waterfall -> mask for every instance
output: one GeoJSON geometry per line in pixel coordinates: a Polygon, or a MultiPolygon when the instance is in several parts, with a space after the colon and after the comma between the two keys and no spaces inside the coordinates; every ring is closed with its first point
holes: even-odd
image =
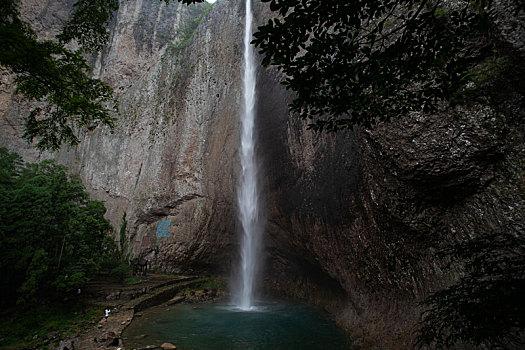
{"type": "Polygon", "coordinates": [[[251,0],[246,0],[246,13],[244,39],[243,91],[243,105],[241,113],[241,144],[240,157],[242,171],[238,191],[238,199],[239,217],[242,231],[241,246],[241,267],[237,306],[243,310],[251,310],[253,306],[253,297],[256,278],[259,248],[261,241],[261,224],[259,218],[258,188],[257,177],[257,165],[255,155],[255,144],[254,125],[255,115],[254,111],[255,103],[255,89],[256,81],[253,49],[250,43],[252,36],[252,19],[251,0]]]}

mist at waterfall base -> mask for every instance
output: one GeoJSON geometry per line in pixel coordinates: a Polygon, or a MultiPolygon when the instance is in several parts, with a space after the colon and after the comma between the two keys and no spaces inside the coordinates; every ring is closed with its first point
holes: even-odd
{"type": "Polygon", "coordinates": [[[350,343],[343,331],[339,329],[331,322],[318,313],[304,305],[290,304],[279,302],[268,302],[257,306],[258,312],[245,312],[233,305],[205,304],[178,304],[166,309],[166,307],[156,307],[145,311],[142,317],[133,321],[125,330],[122,335],[124,345],[129,349],[146,347],[154,344],[158,345],[168,341],[183,350],[192,349],[214,350],[221,349],[270,349],[274,350],[279,349],[332,349],[337,350],[350,348],[350,343]]]}

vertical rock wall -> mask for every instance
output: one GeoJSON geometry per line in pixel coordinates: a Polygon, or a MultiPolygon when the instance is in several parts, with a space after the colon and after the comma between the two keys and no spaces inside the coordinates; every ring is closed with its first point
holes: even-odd
{"type": "Polygon", "coordinates": [[[417,304],[431,293],[455,281],[461,271],[445,269],[446,263],[435,256],[438,247],[489,232],[507,232],[522,236],[525,231],[524,152],[523,66],[523,30],[511,30],[507,24],[507,0],[496,3],[498,18],[494,38],[511,66],[492,83],[481,87],[482,97],[463,106],[445,107],[434,115],[410,114],[388,124],[331,135],[319,135],[307,130],[304,122],[287,117],[286,104],[292,98],[273,84],[280,77],[269,69],[264,72],[259,82],[259,127],[262,153],[265,161],[267,204],[267,268],[265,287],[280,294],[312,301],[322,306],[365,347],[382,348],[411,348],[420,310],[417,304]]]}
{"type": "Polygon", "coordinates": [[[144,256],[155,266],[167,271],[200,269],[229,272],[231,257],[236,251],[232,247],[236,242],[233,202],[236,174],[238,123],[241,26],[241,7],[225,3],[217,4],[212,11],[204,4],[188,7],[175,2],[168,6],[158,1],[125,1],[119,11],[112,33],[111,43],[103,54],[95,59],[95,74],[111,83],[120,94],[120,112],[118,126],[113,135],[103,129],[86,134],[79,147],[60,156],[63,161],[73,166],[72,170],[80,174],[89,190],[95,197],[106,201],[108,216],[116,228],[120,225],[123,214],[127,214],[128,232],[124,242],[131,256],[144,256]],[[156,237],[158,221],[171,220],[169,237],[156,237]]]}
{"type": "MultiPolygon", "coordinates": [[[[130,256],[145,256],[156,266],[168,271],[200,269],[225,272],[230,270],[230,262],[236,251],[235,215],[233,206],[236,177],[238,132],[238,107],[240,103],[240,85],[243,2],[219,2],[212,9],[210,4],[183,5],[176,1],[170,3],[154,0],[121,1],[119,10],[110,26],[111,38],[105,50],[91,59],[94,76],[106,81],[114,88],[120,103],[117,127],[113,133],[103,128],[84,131],[79,147],[63,149],[55,154],[40,154],[19,137],[23,132],[23,117],[30,111],[27,103],[14,94],[13,76],[3,72],[0,119],[4,127],[0,144],[18,152],[29,162],[53,157],[80,176],[92,198],[106,201],[107,215],[115,228],[114,239],[120,241],[118,233],[125,212],[128,220],[126,237],[122,240],[130,256]],[[158,221],[171,220],[169,237],[156,237],[158,221]]],[[[20,10],[42,39],[53,39],[72,11],[72,1],[21,1],[20,10]]]]}

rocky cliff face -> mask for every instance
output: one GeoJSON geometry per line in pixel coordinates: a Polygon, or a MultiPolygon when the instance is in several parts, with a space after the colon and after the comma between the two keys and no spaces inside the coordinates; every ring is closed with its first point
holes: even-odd
{"type": "MultiPolygon", "coordinates": [[[[35,161],[52,156],[47,153],[41,154],[33,148],[34,147],[20,138],[23,133],[23,117],[28,115],[31,109],[27,102],[21,99],[15,92],[14,76],[10,74],[7,70],[0,68],[0,125],[1,129],[0,138],[0,147],[5,147],[18,152],[26,161],[35,161]]],[[[73,0],[30,0],[18,2],[19,10],[23,20],[28,21],[41,40],[52,40],[70,15],[72,10],[73,0]]]]}
{"type": "MultiPolygon", "coordinates": [[[[410,348],[411,334],[419,312],[417,305],[425,296],[453,280],[455,271],[444,270],[444,264],[435,255],[437,247],[493,230],[501,230],[522,234],[524,228],[523,169],[523,141],[518,123],[505,132],[493,127],[497,120],[491,109],[467,112],[458,119],[448,114],[429,116],[410,116],[394,123],[331,138],[316,138],[300,131],[300,127],[289,127],[281,131],[282,146],[287,151],[272,160],[288,166],[271,166],[271,207],[269,211],[268,245],[269,263],[268,284],[281,293],[318,302],[334,314],[341,325],[360,337],[362,344],[381,343],[383,348],[410,348]],[[488,118],[494,123],[489,129],[482,121],[488,118]]],[[[273,140],[268,147],[276,148],[273,140]]]]}
{"type": "MultiPolygon", "coordinates": [[[[432,291],[449,283],[454,277],[434,255],[437,243],[457,241],[490,230],[525,232],[523,112],[520,70],[502,86],[492,87],[501,92],[489,103],[446,109],[434,115],[410,115],[389,124],[332,135],[318,135],[306,130],[304,122],[288,117],[287,105],[292,98],[278,83],[280,76],[273,69],[258,69],[257,129],[263,174],[263,198],[267,220],[265,246],[265,278],[261,286],[267,291],[311,301],[326,308],[342,326],[360,339],[361,344],[381,344],[381,348],[407,348],[418,312],[416,303],[432,291]]],[[[125,244],[131,256],[145,256],[157,267],[167,271],[203,270],[228,273],[237,259],[237,228],[235,194],[238,170],[239,110],[241,99],[240,82],[244,9],[242,1],[218,1],[210,11],[205,5],[188,7],[173,2],[168,6],[156,0],[124,0],[111,29],[112,39],[104,52],[92,60],[94,75],[111,83],[120,97],[120,120],[114,134],[101,128],[86,132],[79,146],[53,155],[80,175],[93,197],[107,202],[108,214],[117,232],[125,212],[128,222],[125,244]],[[159,221],[171,220],[169,237],[156,237],[159,221]]],[[[1,121],[11,129],[2,134],[1,144],[22,152],[27,160],[40,157],[16,138],[20,133],[20,116],[26,110],[8,88],[2,95],[1,121]]],[[[30,2],[23,2],[44,29],[51,22],[56,28],[69,12],[64,4],[61,11],[45,11],[59,2],[30,2]]],[[[524,51],[514,31],[502,26],[502,40],[519,63],[524,51]]],[[[272,15],[266,6],[255,3],[256,21],[261,23],[272,15]]]]}
{"type": "MultiPolygon", "coordinates": [[[[131,256],[146,256],[158,267],[171,271],[198,268],[228,272],[235,240],[235,215],[232,206],[236,175],[237,134],[242,38],[242,3],[220,3],[210,13],[211,5],[203,4],[188,7],[175,1],[168,6],[163,1],[122,1],[119,11],[111,25],[111,39],[105,51],[92,59],[93,75],[109,82],[119,96],[120,105],[118,126],[114,134],[104,129],[86,131],[78,148],[66,149],[54,155],[39,155],[18,138],[22,129],[21,117],[27,109],[12,93],[12,83],[2,96],[11,104],[2,115],[3,123],[14,126],[2,138],[2,144],[21,153],[28,161],[52,156],[68,166],[72,172],[79,174],[93,198],[106,201],[107,214],[117,231],[126,212],[128,232],[123,242],[131,256]],[[171,220],[169,237],[156,238],[158,221],[171,220]]],[[[25,1],[21,9],[37,30],[45,32],[45,38],[54,36],[71,11],[71,2],[38,2],[25,1]],[[62,9],[53,13],[53,7],[62,9]]],[[[115,240],[121,239],[115,231],[115,240]]]]}
{"type": "Polygon", "coordinates": [[[128,251],[133,256],[145,256],[157,267],[170,271],[201,269],[226,272],[230,269],[230,262],[235,251],[235,217],[233,205],[237,156],[240,59],[241,7],[220,3],[210,12],[209,5],[187,7],[175,2],[169,6],[157,1],[130,1],[123,4],[118,14],[109,47],[95,62],[95,73],[112,84],[121,95],[119,125],[113,136],[106,129],[87,134],[78,149],[59,156],[65,163],[75,159],[73,171],[78,172],[93,195],[106,201],[108,216],[117,228],[124,213],[128,214],[128,235],[124,240],[128,251]],[[157,237],[156,232],[159,221],[171,221],[169,237],[157,237]]]}
{"type": "Polygon", "coordinates": [[[359,338],[359,343],[384,348],[410,348],[420,310],[416,304],[432,292],[454,281],[459,272],[445,269],[445,263],[436,257],[436,250],[441,246],[491,231],[523,234],[525,228],[523,110],[523,70],[519,62],[523,62],[523,32],[509,30],[505,9],[509,2],[497,3],[498,25],[495,37],[511,65],[503,75],[483,88],[483,97],[464,106],[446,107],[434,115],[411,114],[391,123],[334,135],[317,135],[307,131],[301,121],[286,118],[282,92],[275,94],[271,72],[260,83],[260,100],[271,102],[259,105],[261,140],[267,175],[267,287],[291,297],[314,300],[331,312],[341,325],[359,338]]]}

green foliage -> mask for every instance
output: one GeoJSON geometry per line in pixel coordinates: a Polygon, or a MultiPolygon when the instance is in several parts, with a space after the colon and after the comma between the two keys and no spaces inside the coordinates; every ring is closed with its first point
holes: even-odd
{"type": "Polygon", "coordinates": [[[44,161],[38,164],[22,164],[19,157],[0,147],[0,164],[5,165],[0,170],[0,251],[1,285],[11,288],[2,288],[0,296],[3,304],[15,300],[22,304],[32,303],[38,298],[55,295],[66,296],[84,284],[90,276],[106,268],[114,268],[119,265],[120,257],[112,240],[105,237],[111,225],[104,217],[106,210],[103,203],[99,201],[90,201],[79,179],[66,173],[65,167],[56,164],[52,161],[44,161]]]}
{"type": "Polygon", "coordinates": [[[207,279],[201,284],[196,287],[196,289],[212,289],[219,290],[223,291],[227,289],[227,284],[224,278],[219,276],[215,276],[207,279]]]}
{"type": "Polygon", "coordinates": [[[444,8],[439,7],[437,8],[436,8],[434,12],[434,16],[439,19],[442,18],[444,18],[449,15],[449,10],[448,10],[444,8]]]}
{"type": "Polygon", "coordinates": [[[133,285],[142,283],[142,280],[136,277],[129,277],[124,279],[124,284],[129,285],[133,285]]]}
{"type": "MultiPolygon", "coordinates": [[[[486,91],[491,89],[491,85],[499,80],[505,80],[510,85],[513,83],[508,78],[508,74],[514,74],[519,77],[519,73],[512,69],[512,67],[507,59],[502,57],[496,58],[490,57],[484,61],[477,64],[468,71],[462,79],[464,83],[462,87],[458,89],[455,93],[451,95],[450,100],[457,105],[461,104],[465,105],[471,102],[479,102],[479,96],[487,97],[486,91]]],[[[494,104],[497,109],[497,103],[494,103],[494,104]]]]}
{"type": "MultiPolygon", "coordinates": [[[[82,51],[72,51],[64,47],[63,43],[48,41],[39,41],[30,26],[21,20],[14,0],[4,0],[0,5],[0,66],[15,74],[17,87],[16,91],[30,101],[40,102],[25,119],[25,130],[24,137],[29,141],[37,139],[37,148],[41,150],[47,149],[56,150],[62,143],[77,144],[79,140],[74,130],[80,127],[93,127],[99,124],[103,124],[113,128],[114,118],[110,116],[111,109],[108,105],[112,100],[112,89],[105,83],[87,76],[89,68],[82,51]]],[[[88,22],[86,18],[76,14],[68,28],[78,27],[77,33],[62,34],[62,39],[77,39],[88,44],[89,40],[78,34],[98,23],[88,22]],[[84,21],[82,27],[78,21],[84,21]]],[[[103,39],[93,37],[93,45],[103,39]]],[[[88,30],[87,35],[95,34],[88,30]]],[[[80,4],[79,9],[84,8],[80,4]]]]}
{"type": "Polygon", "coordinates": [[[190,7],[190,15],[191,17],[188,24],[178,33],[177,32],[178,39],[176,43],[170,45],[169,49],[173,55],[181,51],[189,45],[197,31],[200,25],[204,20],[210,11],[213,5],[206,3],[201,6],[190,7]]]}
{"type": "Polygon", "coordinates": [[[462,0],[453,2],[443,1],[395,0],[337,1],[261,0],[270,4],[271,9],[279,13],[279,17],[270,20],[255,33],[254,42],[264,56],[263,65],[276,65],[285,75],[284,85],[295,93],[296,98],[290,106],[292,112],[311,121],[310,127],[316,130],[334,131],[359,125],[369,126],[376,120],[386,121],[413,111],[431,112],[436,110],[440,101],[451,99],[457,91],[469,83],[469,73],[476,64],[484,59],[484,55],[494,49],[494,42],[490,40],[493,11],[491,2],[462,0]]]}
{"type": "MultiPolygon", "coordinates": [[[[106,26],[112,19],[119,5],[118,0],[79,0],[75,2],[73,15],[58,34],[55,41],[40,41],[28,23],[22,21],[15,0],[3,0],[0,4],[0,66],[15,74],[17,87],[16,91],[29,101],[39,102],[25,119],[25,131],[23,137],[30,142],[36,139],[36,147],[40,150],[57,150],[63,144],[76,145],[79,141],[78,134],[82,128],[92,129],[99,125],[107,125],[112,131],[116,120],[110,113],[117,110],[117,102],[113,98],[113,90],[109,85],[97,79],[88,77],[89,67],[83,54],[101,50],[108,39],[109,35],[106,26]],[[77,50],[66,49],[66,45],[71,42],[75,42],[81,47],[77,50]]],[[[205,0],[180,0],[184,4],[200,3],[205,0]]],[[[171,0],[164,0],[167,4],[171,0]]]]}
{"type": "Polygon", "coordinates": [[[432,294],[424,303],[427,309],[422,316],[421,328],[417,331],[417,343],[418,347],[430,346],[434,348],[447,349],[462,343],[477,346],[496,346],[496,348],[518,348],[523,345],[523,330],[525,326],[525,304],[522,299],[525,294],[525,237],[502,233],[492,233],[468,241],[461,244],[444,249],[443,254],[449,257],[455,262],[464,264],[465,273],[455,285],[432,294]]]}
{"type": "Polygon", "coordinates": [[[105,27],[113,17],[113,13],[118,9],[119,5],[118,0],[79,0],[74,4],[75,10],[73,15],[68,21],[62,31],[57,37],[61,44],[66,44],[71,41],[76,40],[84,50],[91,51],[100,51],[109,38],[109,34],[105,27]]]}
{"type": "Polygon", "coordinates": [[[110,273],[112,277],[116,278],[119,282],[124,282],[127,277],[131,275],[132,270],[130,265],[126,262],[124,261],[120,261],[120,263],[113,268],[110,273]]]}
{"type": "Polygon", "coordinates": [[[207,277],[200,277],[198,280],[192,281],[190,286],[186,286],[180,290],[177,294],[177,296],[184,296],[196,291],[211,290],[223,291],[227,290],[227,283],[223,276],[209,276],[207,277]]]}
{"type": "Polygon", "coordinates": [[[66,336],[72,334],[77,334],[82,331],[92,327],[91,321],[98,321],[103,313],[103,307],[91,308],[84,310],[78,305],[72,305],[49,305],[36,307],[26,311],[18,312],[0,320],[0,347],[5,350],[16,349],[31,349],[36,348],[43,349],[46,340],[51,332],[58,332],[57,336],[66,336]],[[33,339],[34,335],[38,335],[37,339],[33,339]]]}
{"type": "Polygon", "coordinates": [[[491,58],[478,65],[469,71],[467,75],[468,81],[474,85],[479,86],[486,84],[492,81],[501,75],[508,67],[508,61],[504,58],[491,58]]]}

